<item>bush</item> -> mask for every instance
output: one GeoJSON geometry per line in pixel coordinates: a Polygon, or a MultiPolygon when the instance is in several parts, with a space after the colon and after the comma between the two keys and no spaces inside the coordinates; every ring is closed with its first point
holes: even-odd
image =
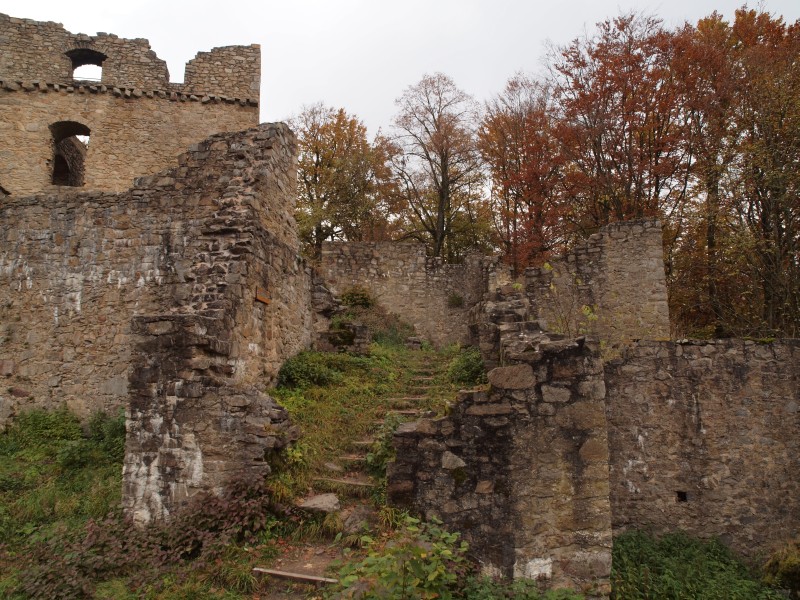
{"type": "Polygon", "coordinates": [[[583,600],[584,596],[567,589],[551,590],[543,593],[539,591],[537,583],[529,580],[500,581],[485,577],[471,577],[467,581],[462,591],[462,597],[471,600],[583,600]]]}
{"type": "Polygon", "coordinates": [[[278,375],[278,386],[289,388],[304,388],[313,385],[324,386],[337,382],[341,374],[326,364],[327,359],[325,355],[317,352],[304,351],[290,358],[282,365],[278,375]]]}
{"type": "Polygon", "coordinates": [[[613,598],[629,600],[639,600],[665,598],[677,600],[776,600],[782,598],[779,593],[764,586],[752,577],[745,566],[735,559],[728,548],[718,541],[706,542],[694,539],[682,533],[668,534],[658,538],[636,531],[624,533],[616,539],[613,547],[612,578],[613,598]]]}
{"type": "Polygon", "coordinates": [[[459,582],[464,580],[469,570],[466,554],[468,547],[466,542],[458,542],[459,534],[446,532],[438,522],[424,523],[417,519],[406,516],[403,527],[381,543],[365,535],[362,539],[368,548],[368,555],[361,561],[345,565],[340,571],[339,588],[333,592],[337,598],[424,599],[438,598],[445,600],[457,597],[459,582]]]}
{"type": "Polygon", "coordinates": [[[11,455],[23,449],[48,449],[58,445],[58,442],[73,441],[79,441],[84,437],[78,417],[65,407],[50,411],[36,409],[16,416],[13,423],[0,438],[0,455],[11,455]]]}
{"type": "Polygon", "coordinates": [[[447,303],[448,307],[452,309],[463,308],[464,304],[464,297],[456,293],[451,293],[448,297],[447,303]]]}
{"type": "Polygon", "coordinates": [[[358,286],[354,286],[343,293],[340,300],[343,305],[349,307],[354,307],[369,308],[375,305],[375,301],[370,292],[365,288],[358,286]]]}
{"type": "Polygon", "coordinates": [[[29,545],[19,577],[19,593],[28,598],[38,599],[94,597],[94,586],[100,582],[127,576],[134,587],[158,586],[166,574],[193,560],[193,572],[203,574],[212,582],[250,591],[254,583],[248,566],[221,563],[242,554],[231,548],[240,543],[254,543],[275,526],[270,497],[265,482],[260,479],[248,480],[240,479],[229,486],[224,496],[209,494],[196,497],[190,504],[173,515],[168,524],[158,523],[145,528],[138,528],[119,515],[110,516],[100,522],[89,521],[83,529],[67,535],[55,535],[29,545]]]}
{"type": "Polygon", "coordinates": [[[482,358],[479,349],[474,347],[470,347],[465,349],[457,356],[452,360],[448,369],[448,378],[454,383],[465,385],[478,385],[486,382],[486,374],[482,358]]]}
{"type": "Polygon", "coordinates": [[[789,590],[792,598],[800,598],[800,539],[786,545],[774,553],[772,555],[764,567],[766,583],[780,587],[789,590]]]}

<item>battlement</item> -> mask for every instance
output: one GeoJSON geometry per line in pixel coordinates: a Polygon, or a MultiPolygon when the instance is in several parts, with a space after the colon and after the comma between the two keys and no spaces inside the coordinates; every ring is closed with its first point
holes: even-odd
{"type": "Polygon", "coordinates": [[[60,85],[69,85],[76,80],[73,75],[76,68],[89,64],[102,67],[101,84],[110,87],[144,90],[161,90],[183,94],[240,98],[258,104],[260,76],[260,47],[256,45],[215,48],[208,52],[200,52],[187,64],[184,84],[170,83],[167,65],[151,48],[148,40],[143,38],[127,39],[101,32],[94,36],[70,33],[59,23],[37,21],[13,17],[0,13],[0,29],[4,31],[3,51],[0,55],[0,79],[7,81],[42,81],[60,85]]]}
{"type": "Polygon", "coordinates": [[[200,53],[186,65],[185,83],[170,83],[166,63],[155,54],[145,38],[127,39],[101,32],[94,36],[69,33],[61,24],[16,18],[0,13],[0,163],[0,186],[3,196],[21,196],[43,192],[54,192],[65,186],[115,192],[128,189],[135,177],[160,172],[185,148],[213,134],[246,129],[259,123],[260,49],[259,45],[223,47],[200,53]],[[89,80],[78,68],[91,64],[101,69],[99,80],[89,80]]]}

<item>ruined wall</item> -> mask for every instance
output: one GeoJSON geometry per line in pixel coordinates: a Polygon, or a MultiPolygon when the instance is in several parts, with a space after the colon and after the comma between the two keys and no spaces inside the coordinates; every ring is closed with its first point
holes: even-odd
{"type": "Polygon", "coordinates": [[[593,334],[610,346],[634,339],[669,339],[670,329],[666,284],[664,272],[661,224],[656,220],[618,223],[607,225],[564,257],[559,258],[540,268],[531,268],[526,271],[526,291],[534,313],[547,329],[570,336],[593,334]]]}
{"type": "Polygon", "coordinates": [[[448,417],[401,425],[395,436],[396,460],[389,468],[388,498],[394,504],[424,512],[427,517],[436,516],[453,529],[461,532],[489,575],[545,580],[549,586],[572,586],[599,595],[608,594],[611,553],[611,513],[609,501],[608,448],[602,364],[597,346],[581,341],[550,342],[543,338],[534,357],[525,363],[493,369],[489,374],[490,390],[463,392],[448,417]]]}
{"type": "Polygon", "coordinates": [[[438,345],[469,341],[468,309],[479,301],[494,279],[496,260],[476,255],[469,255],[463,264],[451,265],[426,257],[425,247],[421,244],[388,242],[324,243],[318,272],[321,278],[333,293],[338,295],[355,286],[366,287],[386,309],[414,326],[418,334],[438,345]]]}
{"type": "Polygon", "coordinates": [[[233,98],[241,98],[258,100],[260,91],[260,45],[255,44],[248,46],[233,46],[214,48],[209,52],[200,52],[186,64],[182,92],[204,94],[211,90],[224,90],[224,95],[233,98]]]}
{"type": "Polygon", "coordinates": [[[186,84],[170,83],[166,66],[151,50],[146,39],[127,40],[106,34],[91,36],[67,32],[61,25],[14,18],[0,14],[0,151],[0,185],[15,197],[54,189],[52,182],[55,137],[49,126],[64,121],[79,123],[92,131],[85,163],[85,188],[119,192],[130,187],[134,177],[156,173],[167,167],[182,150],[214,133],[240,130],[258,124],[258,83],[260,75],[260,51],[258,46],[233,46],[200,53],[187,67],[186,84]],[[72,74],[74,52],[99,53],[104,56],[101,82],[75,81],[72,74]]]}
{"type": "Polygon", "coordinates": [[[611,494],[614,531],[645,527],[660,531],[682,529],[703,537],[717,536],[740,553],[756,558],[800,529],[800,367],[800,340],[787,340],[766,344],[742,340],[682,342],[640,342],[606,366],[607,402],[611,463],[611,494]]]}
{"type": "Polygon", "coordinates": [[[489,572],[581,586],[598,580],[601,594],[610,572],[608,535],[632,528],[661,532],[683,530],[700,537],[719,537],[738,552],[758,561],[800,529],[800,438],[800,340],[784,340],[766,344],[740,340],[678,342],[638,340],[613,351],[583,337],[569,339],[542,330],[532,318],[527,299],[509,285],[490,293],[470,312],[482,353],[489,367],[489,391],[463,392],[446,418],[402,425],[395,437],[396,460],[389,470],[388,496],[392,502],[426,515],[436,515],[463,533],[489,572]]]}
{"type": "Polygon", "coordinates": [[[227,135],[211,138],[180,157],[180,166],[157,176],[139,179],[136,186],[126,193],[76,192],[21,198],[9,197],[0,209],[0,356],[7,385],[0,389],[0,405],[4,414],[13,413],[18,405],[56,406],[65,401],[83,416],[100,407],[107,410],[124,405],[127,395],[127,366],[130,361],[130,317],[181,310],[183,302],[238,312],[231,357],[237,382],[252,383],[275,375],[282,359],[305,345],[310,284],[297,253],[298,243],[292,216],[293,136],[282,126],[260,127],[240,136],[227,135]],[[231,229],[225,221],[209,224],[234,190],[250,222],[239,231],[231,229]],[[206,288],[197,288],[197,274],[220,278],[211,285],[232,296],[212,300],[206,288]],[[235,237],[237,246],[222,256],[227,262],[219,265],[219,245],[226,236],[235,237]],[[254,300],[257,286],[269,304],[254,300]]]}

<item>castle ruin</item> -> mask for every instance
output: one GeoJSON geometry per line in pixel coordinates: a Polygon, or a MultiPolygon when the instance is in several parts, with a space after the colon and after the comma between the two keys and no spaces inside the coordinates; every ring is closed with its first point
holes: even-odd
{"type": "Polygon", "coordinates": [[[184,84],[169,83],[166,67],[145,41],[71,34],[58,25],[0,15],[3,49],[0,55],[0,368],[0,425],[32,407],[53,408],[65,404],[84,417],[97,410],[126,410],[127,438],[123,496],[126,509],[139,523],[164,518],[199,491],[220,491],[233,474],[268,474],[267,456],[297,437],[285,411],[263,390],[286,358],[311,345],[326,319],[314,311],[315,298],[360,285],[436,345],[457,342],[478,345],[490,369],[488,389],[464,391],[449,416],[403,425],[395,436],[398,457],[389,474],[389,496],[395,503],[441,519],[464,534],[489,573],[607,589],[612,536],[626,528],[683,529],[700,536],[716,535],[749,556],[765,551],[800,528],[800,381],[799,341],[670,341],[659,223],[650,221],[609,225],[565,257],[527,272],[522,286],[511,286],[497,259],[473,256],[459,266],[428,259],[420,245],[387,243],[326,245],[316,273],[301,259],[294,216],[296,143],[285,124],[257,124],[259,57],[258,46],[218,47],[188,63],[184,84]],[[101,82],[75,81],[73,70],[84,63],[103,66],[101,82]]]}

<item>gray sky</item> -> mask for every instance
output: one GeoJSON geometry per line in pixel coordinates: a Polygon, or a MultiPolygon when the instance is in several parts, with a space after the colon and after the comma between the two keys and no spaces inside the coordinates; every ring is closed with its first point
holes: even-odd
{"type": "MultiPolygon", "coordinates": [[[[452,77],[458,86],[482,101],[499,92],[508,78],[518,71],[540,72],[548,41],[560,46],[594,27],[594,23],[632,9],[662,18],[669,25],[693,22],[717,10],[730,19],[743,0],[675,0],[660,2],[625,0],[524,1],[520,0],[267,0],[196,0],[189,2],[162,0],[0,0],[0,12],[19,17],[60,22],[71,32],[93,34],[102,31],[128,38],[147,37],[154,51],[168,63],[172,81],[182,81],[184,64],[200,51],[223,45],[259,43],[262,48],[261,121],[277,121],[299,112],[302,106],[319,101],[342,108],[364,120],[373,135],[379,127],[387,128],[396,109],[394,99],[426,73],[441,71],[452,77]]],[[[769,0],[759,6],[792,22],[800,18],[799,0],[769,0]]]]}

